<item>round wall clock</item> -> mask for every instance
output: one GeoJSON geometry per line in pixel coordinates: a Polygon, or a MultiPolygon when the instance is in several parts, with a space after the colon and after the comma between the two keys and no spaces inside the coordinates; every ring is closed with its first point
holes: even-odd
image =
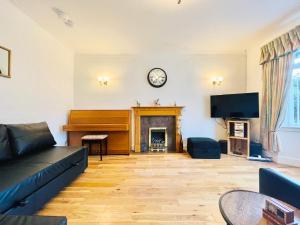
{"type": "Polygon", "coordinates": [[[165,71],[163,69],[159,68],[154,68],[149,71],[147,79],[150,85],[156,88],[159,88],[165,85],[167,81],[167,75],[165,71]]]}

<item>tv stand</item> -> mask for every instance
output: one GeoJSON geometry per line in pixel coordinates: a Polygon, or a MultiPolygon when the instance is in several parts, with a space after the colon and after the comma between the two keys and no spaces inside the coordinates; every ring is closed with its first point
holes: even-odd
{"type": "Polygon", "coordinates": [[[231,155],[243,157],[249,157],[250,155],[250,121],[248,120],[236,119],[229,119],[231,120],[227,120],[227,124],[228,132],[227,130],[228,135],[227,140],[228,138],[227,144],[228,150],[228,154],[231,155]]]}

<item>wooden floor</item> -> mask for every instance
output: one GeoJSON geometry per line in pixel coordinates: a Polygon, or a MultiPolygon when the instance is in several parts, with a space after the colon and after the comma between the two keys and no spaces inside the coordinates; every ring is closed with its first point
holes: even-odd
{"type": "Polygon", "coordinates": [[[79,178],[63,191],[39,212],[40,215],[67,215],[69,225],[136,224],[168,224],[172,225],[183,224],[191,225],[196,224],[210,225],[217,224],[225,224],[219,212],[218,201],[221,194],[232,189],[244,189],[258,191],[258,168],[263,167],[276,167],[281,171],[300,180],[300,168],[296,168],[273,164],[248,161],[242,158],[223,156],[221,160],[193,160],[186,154],[171,153],[167,154],[154,154],[150,155],[134,154],[127,156],[105,156],[104,161],[100,162],[98,157],[89,157],[89,168],[79,178]]]}

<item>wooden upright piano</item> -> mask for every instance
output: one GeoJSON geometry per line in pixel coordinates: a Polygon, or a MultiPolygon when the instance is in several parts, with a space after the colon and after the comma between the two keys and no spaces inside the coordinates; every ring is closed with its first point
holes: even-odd
{"type": "MultiPolygon", "coordinates": [[[[68,146],[77,146],[81,145],[81,137],[88,134],[108,134],[108,154],[129,154],[131,146],[131,110],[71,110],[69,115],[68,124],[63,126],[63,130],[67,132],[68,142],[68,146]]],[[[95,154],[97,153],[99,146],[93,146],[90,153],[95,154]]]]}

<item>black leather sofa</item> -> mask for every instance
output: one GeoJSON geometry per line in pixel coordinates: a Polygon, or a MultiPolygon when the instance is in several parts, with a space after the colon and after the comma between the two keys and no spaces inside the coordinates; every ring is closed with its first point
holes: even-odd
{"type": "Polygon", "coordinates": [[[85,170],[88,162],[87,149],[83,147],[54,147],[56,143],[46,123],[42,123],[15,125],[0,125],[0,215],[0,224],[55,224],[66,224],[66,217],[59,218],[51,217],[47,218],[41,217],[23,217],[19,215],[31,215],[38,211],[47,202],[85,170]],[[18,215],[16,216],[8,216],[10,215],[18,215]]]}
{"type": "Polygon", "coordinates": [[[0,225],[67,225],[67,221],[66,217],[61,217],[41,216],[24,216],[6,215],[0,215],[0,225]]]}
{"type": "Polygon", "coordinates": [[[272,169],[266,168],[261,168],[259,171],[259,192],[261,193],[272,197],[283,201],[295,207],[300,209],[300,182],[299,182],[284,175],[272,169]]]}

